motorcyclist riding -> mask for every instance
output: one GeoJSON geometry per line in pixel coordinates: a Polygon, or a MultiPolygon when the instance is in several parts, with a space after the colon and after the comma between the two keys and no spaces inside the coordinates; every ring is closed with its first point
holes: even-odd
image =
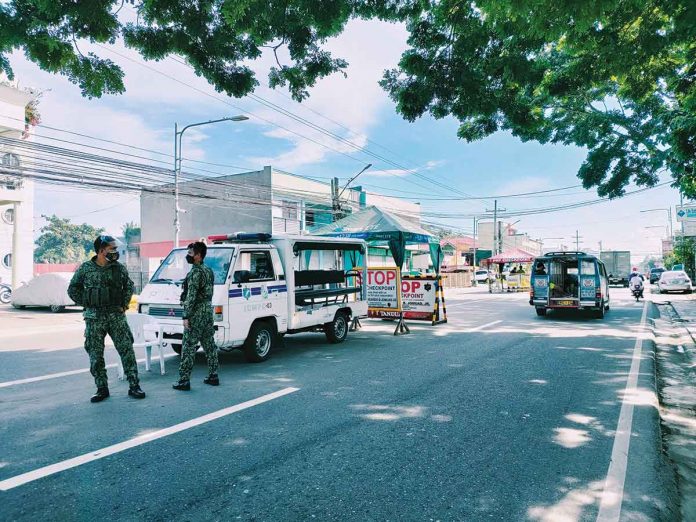
{"type": "Polygon", "coordinates": [[[644,283],[644,276],[638,272],[638,268],[633,267],[630,275],[629,276],[629,286],[632,292],[639,291],[639,297],[643,299],[644,283]]]}

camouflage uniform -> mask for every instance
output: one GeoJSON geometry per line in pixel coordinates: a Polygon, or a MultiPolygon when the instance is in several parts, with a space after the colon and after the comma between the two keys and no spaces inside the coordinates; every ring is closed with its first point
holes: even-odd
{"type": "Polygon", "coordinates": [[[212,302],[214,279],[213,271],[207,266],[202,264],[193,264],[191,269],[187,275],[183,285],[184,290],[182,294],[183,318],[189,320],[189,328],[184,331],[182,343],[182,352],[179,372],[181,381],[189,381],[193,366],[195,353],[199,343],[203,346],[207,359],[209,375],[217,374],[218,368],[218,356],[217,347],[214,340],[214,331],[212,302]]]}
{"type": "Polygon", "coordinates": [[[96,256],[80,266],[73,276],[68,289],[68,294],[75,303],[85,307],[83,316],[86,324],[85,333],[85,349],[90,359],[90,371],[98,388],[108,387],[108,382],[104,359],[105,335],[110,336],[121,359],[125,374],[131,387],[139,384],[137,365],[133,347],[133,337],[127,322],[124,310],[128,308],[135,287],[124,265],[114,261],[102,267],[96,264],[96,256]],[[88,306],[95,301],[95,294],[100,292],[105,303],[99,306],[88,306]]]}

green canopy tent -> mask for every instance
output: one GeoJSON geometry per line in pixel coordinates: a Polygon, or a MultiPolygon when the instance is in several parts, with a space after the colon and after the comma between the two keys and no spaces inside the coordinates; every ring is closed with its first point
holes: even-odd
{"type": "MultiPolygon", "coordinates": [[[[408,220],[398,215],[371,206],[324,227],[314,230],[313,235],[363,239],[369,244],[387,244],[390,250],[396,266],[401,269],[405,261],[407,244],[427,244],[432,262],[438,279],[443,258],[442,248],[438,239],[419,225],[408,220]]],[[[402,310],[394,335],[398,335],[411,332],[404,322],[404,314],[402,310]]]]}
{"type": "Polygon", "coordinates": [[[439,274],[443,256],[439,240],[425,229],[401,216],[370,206],[363,210],[350,215],[338,221],[315,230],[312,234],[316,235],[362,239],[369,243],[376,244],[387,244],[397,267],[402,268],[405,260],[407,244],[428,244],[431,259],[437,275],[439,274]]]}

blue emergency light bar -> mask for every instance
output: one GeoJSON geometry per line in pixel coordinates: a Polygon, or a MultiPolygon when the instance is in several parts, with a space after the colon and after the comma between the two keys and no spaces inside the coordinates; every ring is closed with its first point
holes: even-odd
{"type": "Polygon", "coordinates": [[[248,242],[266,242],[271,241],[272,235],[268,233],[232,233],[234,234],[218,235],[214,235],[208,236],[208,241],[214,243],[220,243],[225,241],[248,242]]]}

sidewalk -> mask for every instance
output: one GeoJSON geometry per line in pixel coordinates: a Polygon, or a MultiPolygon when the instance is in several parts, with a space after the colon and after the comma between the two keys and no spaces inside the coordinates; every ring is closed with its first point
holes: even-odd
{"type": "Polygon", "coordinates": [[[660,402],[660,412],[666,449],[677,471],[678,485],[681,501],[682,521],[696,520],[696,296],[668,296],[652,296],[661,316],[654,321],[654,326],[656,345],[656,361],[658,390],[660,402]]]}

